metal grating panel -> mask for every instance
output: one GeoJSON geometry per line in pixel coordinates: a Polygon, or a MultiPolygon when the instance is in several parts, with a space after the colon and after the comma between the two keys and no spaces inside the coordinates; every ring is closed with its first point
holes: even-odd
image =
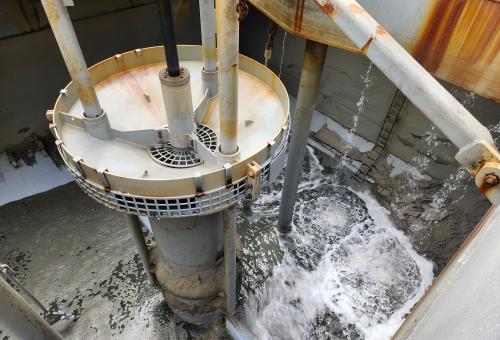
{"type": "Polygon", "coordinates": [[[194,150],[190,149],[182,150],[177,150],[172,147],[170,143],[161,144],[150,147],[149,152],[150,156],[158,163],[167,167],[182,168],[192,167],[203,163],[194,150]]]}
{"type": "Polygon", "coordinates": [[[176,217],[209,214],[220,210],[245,198],[247,190],[246,179],[243,179],[238,182],[232,184],[229,188],[223,187],[210,192],[207,192],[200,196],[174,197],[163,197],[165,198],[136,196],[116,191],[107,191],[103,188],[90,183],[82,177],[72,172],[74,178],[83,191],[99,202],[110,208],[124,212],[152,217],[176,217]]]}
{"type": "Polygon", "coordinates": [[[218,138],[216,134],[212,129],[207,126],[203,125],[198,125],[196,134],[198,138],[206,147],[212,151],[215,151],[217,147],[218,143],[218,138]]]}

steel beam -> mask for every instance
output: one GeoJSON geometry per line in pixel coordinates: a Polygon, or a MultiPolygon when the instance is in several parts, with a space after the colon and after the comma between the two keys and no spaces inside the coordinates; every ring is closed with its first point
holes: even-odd
{"type": "Polygon", "coordinates": [[[447,136],[453,144],[460,148],[480,140],[493,144],[493,140],[488,130],[471,114],[433,77],[381,26],[354,0],[314,0],[323,11],[352,41],[409,99],[424,114],[447,136]]]}
{"type": "Polygon", "coordinates": [[[459,150],[455,158],[463,166],[476,178],[476,184],[491,202],[496,205],[500,205],[500,154],[496,148],[489,130],[485,127],[431,75],[380,25],[354,0],[314,0],[322,10],[352,41],[406,96],[459,150]],[[493,182],[487,179],[494,178],[493,182]]]}
{"type": "Polygon", "coordinates": [[[290,139],[284,185],[282,193],[278,222],[278,228],[283,233],[291,232],[291,225],[298,186],[308,138],[317,95],[320,84],[321,76],[328,46],[326,45],[309,40],[306,43],[305,55],[300,80],[296,106],[294,115],[292,117],[290,139]]]}

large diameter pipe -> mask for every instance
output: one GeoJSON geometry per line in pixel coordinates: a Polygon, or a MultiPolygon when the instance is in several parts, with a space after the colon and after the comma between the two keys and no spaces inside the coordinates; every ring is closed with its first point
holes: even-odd
{"type": "Polygon", "coordinates": [[[69,16],[68,12],[62,0],[42,0],[42,4],[46,14],[56,40],[72,80],[76,87],[77,92],[83,107],[85,116],[89,118],[94,118],[100,116],[103,112],[90,78],[90,75],[69,16]]]}
{"type": "Polygon", "coordinates": [[[176,40],[174,30],[174,26],[171,5],[169,0],[157,0],[158,9],[162,33],[164,44],[165,55],[167,63],[167,71],[169,76],[174,77],[178,77],[180,74],[180,69],[177,48],[176,40]]]}
{"type": "Polygon", "coordinates": [[[53,328],[4,280],[0,278],[0,329],[6,332],[5,336],[10,336],[14,339],[30,339],[53,340],[63,340],[62,336],[53,328]]]}
{"type": "Polygon", "coordinates": [[[233,205],[227,209],[223,211],[224,234],[224,264],[225,280],[224,280],[226,303],[226,310],[229,315],[234,315],[236,308],[236,286],[237,282],[236,259],[236,237],[237,215],[237,205],[233,205]]]}
{"type": "Polygon", "coordinates": [[[314,0],[329,17],[353,42],[413,103],[425,115],[448,137],[451,142],[459,148],[474,142],[482,140],[493,145],[493,140],[488,130],[473,116],[434,78],[402,47],[354,0],[314,0]]]}
{"type": "Polygon", "coordinates": [[[199,0],[200,8],[200,18],[203,54],[204,70],[208,72],[215,72],[217,69],[217,62],[216,39],[216,20],[214,4],[214,0],[199,0]]]}
{"type": "Polygon", "coordinates": [[[283,233],[291,232],[291,225],[298,186],[308,138],[317,95],[319,89],[322,71],[327,51],[327,45],[308,40],[306,44],[304,60],[300,78],[299,87],[295,111],[292,119],[287,164],[278,220],[278,228],[283,233]]]}
{"type": "Polygon", "coordinates": [[[237,0],[216,0],[217,22],[218,62],[219,90],[219,109],[220,131],[220,153],[227,155],[231,155],[237,153],[238,149],[237,140],[238,109],[238,65],[239,35],[239,28],[238,15],[236,10],[237,0]]]}

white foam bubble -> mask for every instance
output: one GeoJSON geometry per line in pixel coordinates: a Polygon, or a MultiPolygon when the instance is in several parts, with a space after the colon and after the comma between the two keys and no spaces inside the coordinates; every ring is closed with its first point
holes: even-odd
{"type": "MultiPolygon", "coordinates": [[[[260,339],[298,339],[305,338],[326,339],[335,336],[345,338],[388,339],[396,331],[406,314],[433,280],[432,263],[415,252],[406,236],[393,225],[386,210],[368,193],[343,186],[332,180],[332,176],[322,176],[318,160],[311,151],[311,170],[302,176],[302,190],[295,209],[294,230],[288,237],[279,241],[282,254],[282,260],[274,266],[275,261],[259,261],[247,264],[247,268],[253,275],[246,283],[256,289],[249,293],[244,308],[245,319],[248,326],[260,339]],[[263,284],[257,284],[259,273],[264,273],[263,284]]],[[[275,218],[273,210],[266,210],[266,205],[271,203],[277,206],[276,195],[271,192],[255,204],[258,212],[267,211],[266,220],[275,218]]],[[[252,257],[259,258],[266,257],[266,253],[254,253],[261,248],[254,245],[246,245],[252,247],[252,257]]],[[[267,242],[279,239],[273,235],[267,242]]],[[[255,217],[257,225],[260,216],[255,217]]]]}

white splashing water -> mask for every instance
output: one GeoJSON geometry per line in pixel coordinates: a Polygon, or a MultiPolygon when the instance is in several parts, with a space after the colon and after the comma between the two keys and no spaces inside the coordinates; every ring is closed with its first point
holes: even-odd
{"type": "Polygon", "coordinates": [[[281,78],[282,72],[282,68],[284,59],[285,51],[285,46],[287,37],[287,33],[285,30],[284,33],[282,44],[282,51],[281,56],[279,69],[279,73],[278,77],[281,78]]]}
{"type": "Polygon", "coordinates": [[[352,123],[352,127],[349,131],[346,141],[348,144],[346,149],[338,166],[346,166],[347,155],[350,150],[352,150],[352,141],[353,137],[358,129],[360,116],[364,109],[365,104],[367,101],[366,96],[366,92],[373,84],[371,77],[371,72],[373,65],[370,61],[368,68],[365,73],[361,77],[363,85],[360,96],[356,104],[356,111],[353,117],[352,123]]]}
{"type": "Polygon", "coordinates": [[[433,279],[432,263],[415,252],[406,236],[395,228],[388,216],[388,211],[383,208],[366,192],[356,190],[338,183],[336,177],[322,174],[322,168],[310,149],[310,170],[303,175],[298,200],[296,205],[293,232],[285,238],[280,238],[272,225],[279,208],[279,195],[274,191],[264,195],[253,207],[249,228],[243,234],[245,275],[243,285],[245,322],[259,339],[321,339],[342,338],[389,339],[401,323],[405,315],[424,292],[433,279]]]}

